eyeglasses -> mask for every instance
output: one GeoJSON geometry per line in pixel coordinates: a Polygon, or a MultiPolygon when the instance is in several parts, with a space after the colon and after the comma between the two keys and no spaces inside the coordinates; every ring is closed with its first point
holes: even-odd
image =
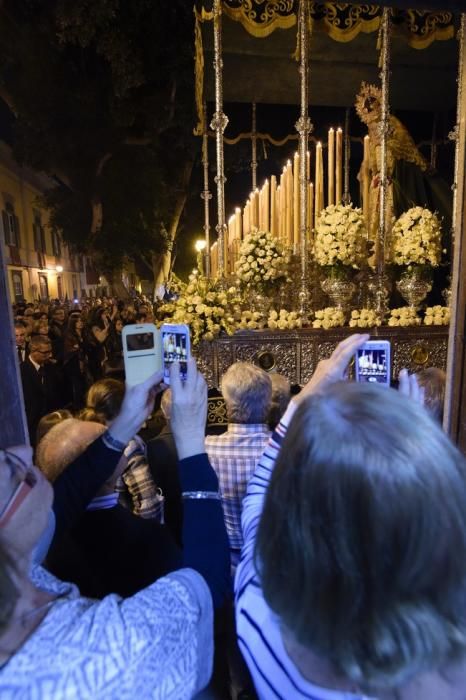
{"type": "Polygon", "coordinates": [[[20,478],[20,482],[13,492],[0,514],[0,528],[4,527],[14,515],[37,482],[37,479],[34,473],[27,463],[14,453],[7,450],[0,450],[0,459],[3,458],[6,466],[20,478]]]}
{"type": "Polygon", "coordinates": [[[38,350],[38,349],[34,351],[37,353],[46,355],[47,354],[52,354],[52,350],[51,349],[43,350],[38,350]]]}

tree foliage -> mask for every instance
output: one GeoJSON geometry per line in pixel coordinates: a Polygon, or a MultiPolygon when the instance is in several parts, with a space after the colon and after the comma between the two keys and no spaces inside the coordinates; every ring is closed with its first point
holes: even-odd
{"type": "Polygon", "coordinates": [[[45,200],[51,214],[51,222],[76,249],[94,251],[109,268],[119,265],[125,256],[140,256],[156,275],[157,260],[171,247],[170,239],[176,235],[198,143],[193,139],[193,20],[190,4],[180,0],[160,3],[152,0],[5,0],[0,6],[0,94],[16,116],[13,149],[18,160],[57,178],[57,186],[46,194],[45,200]]]}

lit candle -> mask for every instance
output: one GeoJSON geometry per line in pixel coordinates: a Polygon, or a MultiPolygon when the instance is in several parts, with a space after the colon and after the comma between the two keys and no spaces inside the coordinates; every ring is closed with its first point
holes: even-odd
{"type": "Polygon", "coordinates": [[[322,145],[319,141],[316,146],[315,176],[315,219],[317,219],[323,206],[323,170],[322,149],[322,145]]]}
{"type": "Polygon", "coordinates": [[[308,186],[308,201],[307,222],[307,226],[309,239],[312,240],[313,236],[312,234],[312,230],[314,226],[314,186],[312,182],[308,186]]]}
{"type": "Polygon", "coordinates": [[[276,218],[277,214],[277,183],[276,176],[272,174],[271,178],[270,197],[270,231],[273,236],[277,237],[277,222],[276,218]]]}
{"type": "Polygon", "coordinates": [[[235,208],[236,227],[236,231],[235,240],[240,241],[242,237],[242,223],[241,210],[239,207],[235,208]]]}
{"type": "Polygon", "coordinates": [[[279,196],[279,223],[279,238],[284,242],[286,235],[286,221],[285,217],[286,205],[286,184],[285,167],[280,177],[279,196]]]}
{"type": "Polygon", "coordinates": [[[258,188],[255,189],[254,196],[255,220],[255,224],[258,229],[260,226],[260,194],[258,188]]]}
{"type": "Polygon", "coordinates": [[[338,127],[336,134],[336,168],[335,175],[336,179],[335,184],[335,198],[336,204],[340,204],[342,199],[342,165],[343,161],[342,140],[342,129],[338,127]]]}
{"type": "Polygon", "coordinates": [[[269,232],[271,228],[270,215],[270,184],[267,178],[264,185],[264,229],[269,232]]]}
{"type": "Polygon", "coordinates": [[[224,269],[226,274],[228,274],[230,269],[229,243],[229,238],[225,235],[223,239],[224,249],[224,269]]]}
{"type": "Polygon", "coordinates": [[[245,236],[249,233],[248,212],[249,214],[249,202],[247,202],[244,208],[243,213],[243,230],[245,236]]]}
{"type": "Polygon", "coordinates": [[[333,127],[330,127],[328,134],[328,201],[328,205],[335,204],[335,180],[334,182],[335,174],[335,133],[333,127]]]}
{"type": "Polygon", "coordinates": [[[262,187],[260,191],[259,189],[259,228],[260,230],[264,230],[264,219],[263,200],[264,196],[263,189],[262,187]]]}

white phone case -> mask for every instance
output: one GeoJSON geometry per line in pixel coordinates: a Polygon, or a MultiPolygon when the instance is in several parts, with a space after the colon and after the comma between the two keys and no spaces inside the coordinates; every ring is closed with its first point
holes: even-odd
{"type": "Polygon", "coordinates": [[[162,369],[161,334],[154,324],[150,323],[144,324],[131,324],[124,327],[122,333],[123,350],[126,380],[127,384],[132,386],[143,382],[155,372],[162,369]]]}

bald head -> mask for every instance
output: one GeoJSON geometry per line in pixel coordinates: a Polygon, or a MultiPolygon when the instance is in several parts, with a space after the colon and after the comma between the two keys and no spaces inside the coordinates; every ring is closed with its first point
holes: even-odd
{"type": "Polygon", "coordinates": [[[106,427],[100,423],[83,421],[73,418],[65,420],[51,428],[38,445],[36,453],[36,464],[50,481],[54,482],[67,466],[80,456],[90,444],[106,431],[106,427]]]}

